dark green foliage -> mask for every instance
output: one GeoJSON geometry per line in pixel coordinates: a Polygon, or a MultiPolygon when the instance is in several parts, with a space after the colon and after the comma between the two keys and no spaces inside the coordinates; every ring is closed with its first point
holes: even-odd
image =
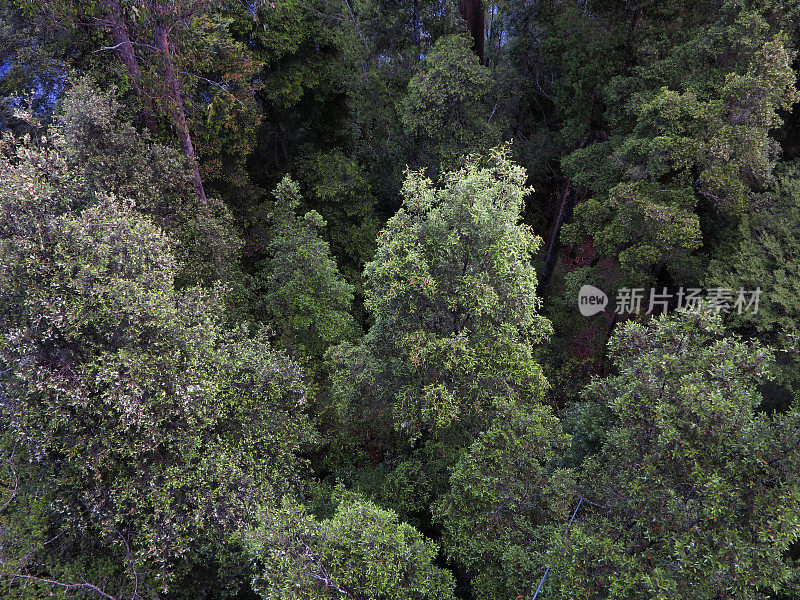
{"type": "Polygon", "coordinates": [[[8,1],[0,5],[0,132],[11,131],[18,134],[35,131],[38,119],[50,117],[55,104],[64,89],[70,65],[64,58],[65,53],[82,41],[79,32],[62,32],[58,34],[46,28],[47,18],[40,15],[30,15],[19,3],[8,1]]]}
{"type": "Polygon", "coordinates": [[[525,411],[511,405],[501,411],[496,420],[471,446],[452,471],[449,491],[436,508],[437,517],[444,525],[444,540],[447,551],[473,572],[472,589],[476,599],[510,599],[529,594],[542,566],[539,556],[545,545],[551,524],[561,525],[568,517],[574,484],[568,471],[551,472],[548,468],[557,462],[567,446],[568,438],[562,433],[558,420],[547,407],[537,406],[525,411]]]}
{"type": "Polygon", "coordinates": [[[266,260],[259,264],[259,274],[254,278],[250,308],[259,320],[271,326],[275,331],[281,346],[297,357],[321,359],[328,347],[354,337],[356,325],[348,312],[353,299],[352,286],[343,281],[336,264],[330,255],[328,244],[320,237],[318,230],[326,225],[317,211],[310,211],[301,216],[297,214],[301,199],[297,184],[287,176],[275,191],[275,205],[270,218],[269,241],[266,260]]]}
{"type": "Polygon", "coordinates": [[[443,163],[448,168],[462,155],[491,147],[495,141],[490,133],[489,115],[491,110],[485,106],[484,100],[490,90],[489,70],[481,65],[478,58],[470,47],[471,42],[463,35],[440,37],[408,84],[408,92],[403,102],[402,121],[417,144],[423,145],[418,161],[432,167],[443,163]]]}
{"type": "Polygon", "coordinates": [[[800,223],[800,180],[797,162],[783,164],[776,172],[776,185],[768,192],[753,195],[750,200],[751,212],[742,222],[737,240],[732,238],[731,251],[712,262],[709,268],[709,285],[732,289],[761,290],[757,313],[750,311],[741,314],[733,309],[730,320],[745,331],[773,344],[783,350],[779,357],[778,381],[794,390],[798,389],[798,372],[795,358],[798,338],[797,322],[800,317],[800,253],[797,234],[800,223]]]}
{"type": "Polygon", "coordinates": [[[356,160],[347,156],[338,148],[330,152],[312,154],[299,162],[298,178],[307,191],[308,203],[323,216],[327,225],[324,231],[325,237],[330,241],[332,252],[338,258],[340,268],[347,281],[353,285],[357,294],[363,295],[362,272],[365,264],[373,257],[377,234],[382,224],[365,170],[356,160]]]}
{"type": "Polygon", "coordinates": [[[795,0],[700,1],[514,0],[281,0],[245,3],[222,0],[16,0],[0,5],[0,495],[0,596],[21,600],[43,598],[127,600],[410,599],[518,600],[533,597],[546,572],[537,600],[621,599],[782,600],[800,597],[800,422],[797,411],[800,274],[797,78],[798,4],[795,0]],[[761,291],[758,314],[628,316],[613,314],[616,294],[623,286],[676,290],[702,286],[761,291]],[[607,310],[587,318],[576,307],[577,291],[589,283],[609,294],[607,310]]]}
{"type": "Polygon", "coordinates": [[[606,404],[613,412],[613,422],[600,453],[585,460],[578,488],[580,496],[596,504],[584,503],[582,515],[567,533],[564,528],[551,538],[549,596],[569,598],[645,598],[690,597],[763,598],[792,579],[793,571],[784,554],[800,534],[800,509],[798,487],[797,413],[774,417],[755,413],[761,399],[755,388],[769,377],[773,354],[756,343],[745,343],[723,333],[717,318],[686,314],[653,320],[648,325],[626,324],[613,337],[609,349],[620,375],[596,380],[586,390],[586,400],[606,404]]]}
{"type": "MultiPolygon", "coordinates": [[[[750,8],[731,1],[721,6],[679,2],[640,8],[635,14],[636,23],[616,31],[610,28],[606,36],[628,47],[630,64],[612,78],[597,85],[605,103],[603,139],[565,157],[564,166],[575,182],[589,187],[596,196],[578,208],[576,223],[569,234],[574,241],[590,237],[602,256],[619,258],[620,266],[638,282],[652,283],[664,267],[675,281],[694,282],[700,277],[697,255],[703,235],[715,236],[727,220],[735,220],[747,210],[747,192],[769,184],[778,146],[769,136],[770,130],[780,125],[779,111],[790,107],[797,98],[791,62],[793,55],[768,6],[750,8]],[[701,214],[708,215],[709,223],[701,223],[701,214]]],[[[612,28],[614,9],[599,11],[612,28]]]]}

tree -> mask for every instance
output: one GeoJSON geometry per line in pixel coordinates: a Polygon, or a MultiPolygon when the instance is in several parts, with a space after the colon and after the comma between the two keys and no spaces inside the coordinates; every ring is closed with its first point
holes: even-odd
{"type": "Polygon", "coordinates": [[[518,223],[525,190],[525,171],[508,160],[507,150],[499,148],[484,158],[471,157],[464,168],[443,175],[440,188],[419,172],[409,172],[404,187],[404,207],[389,221],[379,237],[376,257],[365,269],[366,304],[375,322],[359,344],[343,344],[330,351],[333,392],[338,401],[350,444],[355,440],[370,452],[374,465],[387,458],[395,474],[384,481],[412,493],[389,494],[392,505],[425,511],[424,495],[437,495],[446,489],[448,472],[462,448],[493,420],[499,402],[511,401],[525,406],[539,402],[546,383],[533,353],[550,332],[549,323],[537,314],[536,274],[530,259],[539,242],[527,226],[518,223]],[[425,473],[404,484],[410,473],[425,473]]]}
{"type": "Polygon", "coordinates": [[[482,0],[459,0],[459,11],[473,40],[472,47],[482,63],[484,59],[484,45],[485,33],[484,29],[485,13],[485,9],[482,0]]]}
{"type": "MultiPolygon", "coordinates": [[[[730,239],[729,250],[710,263],[707,280],[707,286],[729,289],[735,298],[737,290],[760,290],[757,310],[742,311],[732,308],[726,319],[745,334],[752,335],[781,349],[778,363],[777,382],[787,386],[796,394],[800,380],[795,350],[799,335],[797,324],[800,316],[800,249],[797,244],[797,230],[800,225],[800,185],[798,162],[780,163],[776,170],[776,184],[766,192],[752,195],[750,200],[751,212],[742,219],[737,238],[730,239]]],[[[781,402],[774,408],[786,408],[786,402],[781,402]]]]}
{"type": "MultiPolygon", "coordinates": [[[[232,5],[212,0],[165,2],[158,0],[103,0],[99,2],[64,2],[60,0],[25,0],[31,11],[44,11],[54,27],[84,27],[87,23],[102,35],[109,35],[110,43],[90,50],[113,52],[124,68],[125,78],[138,98],[146,125],[154,134],[161,129],[158,117],[165,117],[190,168],[195,192],[201,202],[207,201],[203,176],[227,179],[242,185],[244,157],[248,154],[257,119],[253,97],[254,85],[249,80],[258,67],[242,44],[233,38],[229,29],[233,15],[239,14],[232,5]],[[198,148],[197,136],[204,138],[203,148],[198,148]],[[216,136],[208,135],[210,129],[216,129],[216,136]],[[205,166],[199,163],[202,157],[207,158],[205,166]],[[227,138],[221,146],[223,131],[227,138]]],[[[96,43],[97,37],[88,42],[96,43]]]]}
{"type": "Polygon", "coordinates": [[[440,37],[408,84],[408,91],[403,103],[403,122],[408,131],[424,145],[418,162],[432,166],[443,164],[445,168],[453,166],[457,156],[486,149],[496,142],[491,134],[488,109],[483,102],[490,90],[489,70],[480,64],[478,57],[470,50],[468,40],[462,34],[440,37]]]}
{"type": "Polygon", "coordinates": [[[541,558],[551,526],[560,526],[568,518],[574,485],[569,471],[552,471],[565,452],[569,441],[549,407],[536,406],[526,411],[510,404],[502,410],[489,429],[482,433],[452,470],[449,490],[434,509],[436,519],[444,525],[443,542],[448,554],[464,565],[472,576],[471,586],[475,599],[511,599],[530,596],[532,583],[537,581],[542,565],[541,558]]]}
{"type": "Polygon", "coordinates": [[[697,282],[704,263],[698,255],[702,237],[715,242],[725,235],[726,224],[736,221],[747,209],[747,191],[769,185],[778,147],[768,133],[782,123],[779,112],[790,107],[797,97],[787,37],[780,29],[786,12],[772,15],[767,5],[752,7],[732,2],[700,5],[678,2],[636,7],[632,15],[601,11],[611,35],[626,38],[621,44],[632,52],[631,65],[599,85],[606,105],[603,137],[568,155],[562,163],[575,184],[589,187],[595,196],[576,208],[576,223],[569,228],[569,239],[574,243],[590,237],[602,257],[618,257],[622,269],[638,283],[651,283],[666,275],[681,283],[697,282]],[[682,22],[679,36],[663,35],[677,21],[682,22]],[[633,18],[633,26],[617,26],[627,18],[633,18]]]}
{"type": "Polygon", "coordinates": [[[756,342],[746,343],[723,332],[719,318],[684,312],[673,317],[659,317],[646,324],[627,323],[618,329],[608,347],[620,375],[594,380],[586,390],[586,400],[607,405],[614,415],[600,453],[585,459],[578,487],[583,507],[571,528],[554,532],[548,554],[550,572],[548,597],[578,598],[762,598],[784,586],[795,574],[785,553],[800,534],[800,507],[798,491],[798,413],[776,416],[755,412],[761,401],[757,386],[769,377],[773,353],[756,342]]]}
{"type": "Polygon", "coordinates": [[[14,114],[16,110],[26,109],[39,118],[52,112],[53,104],[63,87],[66,73],[66,65],[56,57],[72,41],[66,36],[45,35],[43,31],[42,20],[26,14],[17,3],[9,2],[0,6],[0,131],[10,130],[20,134],[31,129],[30,119],[24,119],[14,114]]]}
{"type": "Polygon", "coordinates": [[[264,599],[292,600],[299,599],[349,598],[356,600],[383,598],[390,600],[450,600],[454,599],[452,575],[445,570],[432,564],[437,554],[437,546],[407,524],[400,522],[395,514],[358,498],[342,499],[332,518],[319,521],[305,513],[300,507],[286,503],[277,520],[268,522],[250,534],[248,546],[255,557],[265,565],[256,585],[264,599]]]}
{"type": "Polygon", "coordinates": [[[276,332],[281,346],[298,358],[321,360],[328,347],[354,337],[355,325],[349,311],[353,298],[352,286],[343,280],[326,244],[317,231],[326,225],[317,211],[310,211],[302,216],[297,214],[301,199],[298,185],[287,176],[274,191],[275,203],[272,213],[267,258],[258,265],[259,270],[253,282],[251,309],[259,320],[270,325],[276,332]]]}
{"type": "Polygon", "coordinates": [[[529,259],[539,243],[528,227],[517,223],[525,191],[525,171],[509,161],[506,150],[496,149],[484,160],[473,157],[463,169],[445,174],[439,189],[419,172],[410,172],[404,186],[404,206],[380,233],[376,258],[366,266],[367,304],[376,322],[358,346],[342,345],[332,356],[340,368],[337,382],[344,413],[354,417],[378,408],[392,407],[395,426],[412,437],[424,436],[459,419],[480,419],[496,397],[536,398],[545,385],[532,351],[549,333],[549,324],[536,313],[536,273],[529,259]]]}
{"type": "Polygon", "coordinates": [[[94,203],[97,196],[108,193],[134,201],[139,211],[147,215],[179,242],[175,250],[180,263],[179,282],[183,284],[206,283],[219,279],[228,281],[235,276],[235,265],[242,242],[234,229],[232,216],[223,203],[214,196],[200,202],[193,190],[191,164],[176,150],[153,141],[147,132],[140,133],[126,121],[115,89],[101,91],[87,78],[71,81],[71,87],[61,98],[56,114],[56,124],[47,131],[47,145],[63,158],[66,172],[60,173],[43,168],[42,173],[58,191],[54,192],[70,200],[73,209],[94,203]]]}
{"type": "MultiPolygon", "coordinates": [[[[294,361],[272,349],[264,332],[252,338],[241,328],[225,329],[219,292],[194,288],[175,291],[176,261],[171,240],[128,202],[101,195],[90,207],[76,209],[43,172],[70,174],[59,152],[21,150],[15,158],[0,161],[0,362],[4,461],[15,483],[3,499],[0,584],[6,597],[49,597],[58,587],[87,591],[89,585],[115,597],[155,598],[181,581],[188,593],[229,551],[233,534],[294,490],[305,463],[296,455],[316,440],[304,414],[306,399],[302,373],[294,361]]],[[[240,562],[230,576],[240,582],[248,567],[240,562]]]]}

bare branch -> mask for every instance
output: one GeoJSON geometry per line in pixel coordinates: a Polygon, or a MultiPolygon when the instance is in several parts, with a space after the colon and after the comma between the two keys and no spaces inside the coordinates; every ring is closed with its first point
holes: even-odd
{"type": "Polygon", "coordinates": [[[5,573],[0,576],[12,579],[21,579],[39,582],[63,588],[67,590],[85,589],[94,592],[108,600],[117,600],[117,598],[108,594],[99,588],[85,581],[81,583],[73,582],[66,583],[44,578],[34,576],[15,573],[5,573]]]}
{"type": "Polygon", "coordinates": [[[97,49],[92,52],[96,53],[104,51],[115,50],[127,45],[144,47],[156,51],[160,50],[158,48],[152,45],[148,44],[130,41],[126,41],[120,43],[113,46],[104,46],[97,49]]]}
{"type": "Polygon", "coordinates": [[[194,73],[178,70],[178,73],[192,77],[203,81],[210,84],[219,89],[227,94],[233,99],[240,103],[244,108],[248,108],[246,104],[227,89],[223,84],[206,78],[201,76],[194,73]]]}

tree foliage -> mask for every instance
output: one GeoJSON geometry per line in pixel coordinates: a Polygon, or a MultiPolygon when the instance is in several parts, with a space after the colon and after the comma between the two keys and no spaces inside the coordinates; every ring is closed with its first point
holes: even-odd
{"type": "Polygon", "coordinates": [[[800,533],[797,487],[797,415],[773,416],[755,412],[762,400],[756,387],[770,376],[772,353],[756,342],[748,343],[724,334],[718,318],[686,314],[656,319],[645,325],[630,323],[619,328],[608,349],[620,372],[615,376],[596,380],[586,388],[586,400],[608,405],[614,417],[599,453],[584,460],[577,493],[589,503],[570,529],[553,535],[548,558],[552,567],[551,594],[573,598],[703,597],[762,598],[793,580],[793,567],[785,555],[800,533]]]}
{"type": "Polygon", "coordinates": [[[274,522],[270,521],[250,535],[250,546],[264,564],[264,570],[258,579],[257,586],[263,598],[275,598],[283,600],[339,598],[365,599],[370,598],[436,600],[454,599],[452,576],[445,570],[432,564],[437,552],[436,546],[407,524],[400,522],[395,514],[361,499],[343,499],[332,517],[320,521],[307,514],[299,507],[287,504],[274,522]]]}
{"type": "Polygon", "coordinates": [[[23,600],[48,597],[117,600],[388,599],[787,599],[800,597],[798,490],[798,172],[798,5],[797,1],[419,0],[17,0],[0,4],[0,596],[23,600]],[[721,301],[712,311],[668,315],[704,293],[721,301]],[[757,305],[724,301],[760,289],[757,305]],[[627,297],[642,299],[640,314],[627,313],[627,297]],[[593,306],[576,299],[594,286],[593,306]]]}
{"type": "Polygon", "coordinates": [[[88,208],[69,210],[69,201],[39,171],[44,165],[69,173],[59,153],[22,151],[15,162],[2,160],[0,260],[2,267],[2,415],[9,468],[19,483],[6,503],[2,539],[4,592],[29,597],[31,582],[102,580],[109,593],[155,598],[181,575],[225,547],[231,534],[276,499],[294,490],[304,464],[295,454],[315,439],[303,413],[306,392],[298,365],[271,349],[263,334],[252,339],[241,328],[225,329],[219,293],[198,288],[175,291],[177,268],[172,241],[128,201],[102,195],[88,208]]]}

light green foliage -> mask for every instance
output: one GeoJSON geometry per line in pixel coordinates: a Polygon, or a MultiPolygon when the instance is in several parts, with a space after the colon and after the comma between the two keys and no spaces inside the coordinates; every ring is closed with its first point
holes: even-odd
{"type": "Polygon", "coordinates": [[[453,582],[451,573],[432,564],[437,552],[436,545],[409,525],[399,521],[396,515],[358,498],[344,498],[331,518],[320,521],[308,515],[299,507],[286,503],[282,512],[272,521],[250,534],[247,544],[251,552],[264,566],[264,572],[256,581],[256,586],[265,600],[310,600],[330,598],[405,600],[453,600],[453,582]]]}
{"type": "Polygon", "coordinates": [[[419,172],[409,172],[404,187],[404,207],[389,221],[379,237],[375,259],[365,269],[366,306],[375,318],[373,326],[358,344],[343,344],[330,351],[332,388],[344,424],[342,446],[360,449],[351,466],[343,464],[348,455],[342,451],[337,475],[414,519],[422,517],[433,500],[446,491],[449,472],[464,447],[492,422],[499,406],[511,401],[522,407],[540,402],[546,383],[533,352],[550,332],[549,322],[537,314],[536,274],[530,259],[539,242],[527,226],[518,223],[525,192],[525,171],[511,162],[505,149],[497,149],[484,158],[471,157],[463,169],[445,174],[439,187],[419,172]]]}
{"type": "MultiPolygon", "coordinates": [[[[223,310],[218,293],[193,288],[175,292],[177,265],[169,238],[128,202],[99,194],[92,205],[82,210],[68,210],[70,203],[51,182],[54,175],[69,173],[58,153],[23,149],[15,161],[0,161],[0,366],[3,401],[1,413],[9,467],[23,486],[9,498],[2,517],[3,593],[32,597],[34,582],[7,575],[19,572],[60,581],[90,581],[118,597],[155,598],[194,567],[208,568],[236,531],[295,487],[304,464],[295,454],[315,439],[304,415],[305,391],[298,365],[272,349],[263,333],[250,339],[242,329],[226,330],[221,324],[223,310]]],[[[44,598],[55,588],[39,585],[44,598]]]]}
{"type": "MultiPolygon", "coordinates": [[[[790,107],[797,97],[787,37],[779,31],[768,6],[754,8],[730,1],[718,6],[678,2],[644,8],[639,12],[636,25],[629,31],[629,43],[634,43],[632,66],[603,83],[602,92],[607,109],[604,115],[607,125],[603,140],[567,155],[563,164],[576,183],[588,186],[596,196],[576,209],[577,222],[568,234],[573,241],[591,237],[602,256],[617,257],[624,270],[639,282],[652,280],[664,266],[676,281],[698,281],[703,260],[696,256],[703,235],[713,240],[727,219],[736,219],[747,210],[748,191],[769,185],[778,147],[768,132],[781,124],[779,111],[790,107]],[[701,212],[710,216],[701,228],[701,212]]],[[[627,34],[624,29],[608,36],[627,34]]],[[[604,15],[614,19],[613,10],[604,15]]]]}
{"type": "Polygon", "coordinates": [[[352,286],[343,280],[331,255],[328,244],[320,237],[319,230],[326,225],[319,213],[313,210],[300,217],[297,213],[301,200],[298,185],[286,176],[274,192],[275,202],[268,234],[270,238],[266,259],[259,266],[259,273],[254,279],[251,309],[258,319],[270,325],[276,332],[281,345],[297,357],[321,359],[328,347],[354,337],[355,324],[348,311],[353,298],[352,286]]]}
{"type": "Polygon", "coordinates": [[[403,123],[418,143],[422,143],[424,148],[421,152],[422,163],[434,166],[442,163],[450,167],[458,157],[467,153],[486,149],[498,141],[491,136],[488,120],[491,110],[483,104],[491,86],[488,68],[480,64],[479,59],[471,49],[471,41],[464,35],[452,35],[439,38],[408,84],[408,92],[403,102],[403,123]]]}
{"type": "Polygon", "coordinates": [[[391,416],[396,428],[413,438],[429,435],[432,431],[453,425],[460,420],[473,425],[491,420],[494,399],[508,397],[524,402],[538,399],[545,384],[532,350],[549,334],[549,323],[537,314],[536,275],[530,259],[539,242],[527,227],[518,223],[524,193],[525,171],[511,162],[501,148],[484,159],[472,158],[463,169],[445,174],[439,188],[417,171],[409,173],[403,189],[404,207],[389,221],[379,237],[376,258],[365,268],[367,304],[376,322],[358,346],[342,345],[330,355],[338,370],[334,379],[344,418],[357,421],[391,416]]]}
{"type": "Polygon", "coordinates": [[[568,444],[568,437],[563,434],[558,421],[549,408],[538,406],[526,411],[510,405],[503,410],[489,429],[480,435],[452,471],[450,489],[436,508],[437,519],[444,524],[444,542],[446,550],[475,574],[471,584],[475,598],[490,600],[512,599],[533,594],[531,586],[536,583],[542,567],[540,555],[547,541],[548,526],[561,524],[568,518],[574,483],[567,471],[551,473],[548,468],[558,461],[568,444]]]}
{"type": "Polygon", "coordinates": [[[0,223],[0,596],[14,600],[103,597],[108,600],[393,599],[529,600],[550,565],[539,600],[786,600],[800,597],[800,418],[792,401],[800,387],[797,364],[800,279],[797,92],[798,0],[529,1],[383,0],[17,0],[0,4],[0,223]],[[762,288],[758,314],[626,320],[611,313],[620,287],[762,288]],[[587,283],[608,292],[613,305],[589,319],[578,316],[576,294],[587,283]],[[486,36],[480,60],[460,13],[482,8],[486,36]],[[731,324],[750,343],[725,333],[719,323],[731,324]],[[762,343],[778,346],[778,369],[762,343]]]}
{"type": "Polygon", "coordinates": [[[630,323],[621,326],[608,346],[620,375],[594,381],[586,390],[587,400],[608,405],[614,417],[600,453],[585,460],[578,492],[594,504],[585,503],[571,530],[562,529],[553,536],[548,559],[552,565],[547,598],[763,598],[786,583],[794,574],[783,554],[800,535],[800,504],[798,500],[797,413],[776,417],[755,413],[761,399],[755,387],[769,378],[773,354],[756,343],[745,343],[724,333],[718,319],[692,313],[657,319],[646,325],[630,323]]]}

